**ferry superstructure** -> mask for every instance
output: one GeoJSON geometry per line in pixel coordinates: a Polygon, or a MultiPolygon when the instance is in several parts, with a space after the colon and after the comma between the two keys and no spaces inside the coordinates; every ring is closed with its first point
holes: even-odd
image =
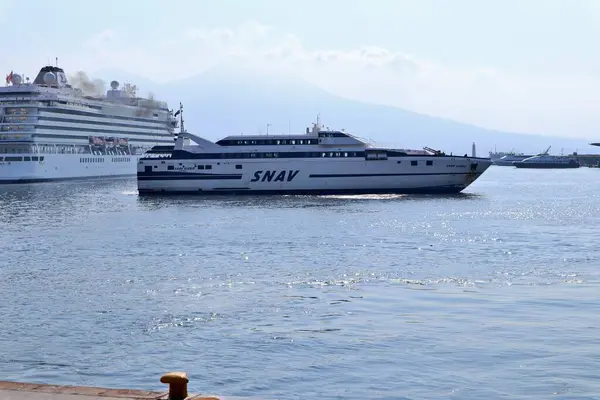
{"type": "Polygon", "coordinates": [[[493,160],[493,164],[499,166],[513,166],[515,161],[521,161],[527,158],[532,157],[533,157],[533,154],[528,155],[520,154],[512,154],[508,155],[504,155],[499,159],[493,160]]]}
{"type": "Polygon", "coordinates": [[[235,135],[213,142],[185,131],[181,120],[181,129],[174,146],[157,146],[149,151],[138,163],[138,191],[140,195],[189,193],[200,194],[386,194],[421,193],[458,193],[470,185],[488,169],[492,163],[491,159],[465,156],[453,156],[428,148],[421,150],[402,150],[377,147],[368,141],[342,131],[323,129],[318,122],[306,130],[306,134],[292,135],[235,135]]]}
{"type": "Polygon", "coordinates": [[[112,81],[105,95],[70,85],[63,69],[56,66],[43,66],[32,83],[12,71],[6,78],[6,87],[0,87],[0,183],[27,183],[54,180],[135,175],[137,162],[145,151],[157,145],[173,144],[178,122],[166,103],[136,96],[136,87],[126,83],[121,89],[117,81],[112,81]]]}

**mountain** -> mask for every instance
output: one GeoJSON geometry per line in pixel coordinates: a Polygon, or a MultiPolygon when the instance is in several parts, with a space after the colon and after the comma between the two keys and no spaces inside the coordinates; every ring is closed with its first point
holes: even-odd
{"type": "MultiPolygon", "coordinates": [[[[320,113],[323,125],[336,129],[344,128],[347,132],[373,140],[381,145],[398,147],[420,148],[427,146],[458,154],[470,153],[472,142],[476,143],[478,155],[487,156],[488,151],[496,148],[503,151],[514,150],[530,153],[541,152],[551,145],[553,154],[563,152],[598,153],[600,149],[589,145],[585,140],[495,131],[467,124],[416,113],[393,107],[378,105],[339,97],[298,78],[251,69],[236,67],[215,67],[191,78],[165,84],[155,84],[118,71],[112,71],[107,81],[120,74],[123,79],[137,84],[142,95],[152,92],[157,99],[168,101],[170,108],[176,109],[181,101],[184,105],[184,116],[187,130],[211,140],[216,140],[230,134],[247,134],[266,133],[268,123],[270,133],[304,132],[320,113]]],[[[101,76],[108,76],[106,70],[101,76]]]]}

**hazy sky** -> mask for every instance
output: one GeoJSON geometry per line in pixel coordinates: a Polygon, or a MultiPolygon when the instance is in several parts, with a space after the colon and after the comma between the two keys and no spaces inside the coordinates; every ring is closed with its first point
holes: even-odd
{"type": "Polygon", "coordinates": [[[4,42],[0,68],[35,75],[42,64],[59,56],[59,64],[69,72],[84,70],[92,76],[95,70],[118,68],[161,82],[189,77],[213,65],[225,62],[276,69],[301,76],[335,93],[348,97],[386,104],[497,129],[600,139],[600,0],[234,0],[146,1],[128,0],[80,1],[0,0],[0,34],[4,42]]]}

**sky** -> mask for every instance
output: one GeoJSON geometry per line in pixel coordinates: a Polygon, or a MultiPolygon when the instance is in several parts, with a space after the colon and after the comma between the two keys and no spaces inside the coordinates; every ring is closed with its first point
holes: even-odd
{"type": "Polygon", "coordinates": [[[213,66],[225,64],[253,67],[300,77],[340,96],[397,107],[499,130],[594,139],[600,139],[600,52],[596,50],[600,41],[600,0],[210,0],[128,1],[106,0],[94,3],[72,0],[23,0],[19,2],[0,0],[0,32],[5,44],[0,67],[34,76],[41,66],[57,59],[67,73],[83,70],[93,78],[96,71],[120,69],[160,83],[192,77],[213,66]]]}

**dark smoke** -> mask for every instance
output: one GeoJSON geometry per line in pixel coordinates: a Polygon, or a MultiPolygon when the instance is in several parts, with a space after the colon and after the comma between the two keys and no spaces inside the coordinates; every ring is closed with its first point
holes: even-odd
{"type": "Polygon", "coordinates": [[[106,85],[104,81],[100,79],[94,79],[93,81],[89,79],[86,73],[82,71],[78,71],[73,75],[68,78],[70,83],[73,87],[81,90],[84,95],[91,96],[101,96],[105,93],[106,85]]]}
{"type": "Polygon", "coordinates": [[[154,110],[158,109],[160,105],[159,102],[154,99],[154,94],[150,92],[146,99],[139,99],[138,107],[140,107],[137,112],[137,116],[149,116],[152,112],[154,110]]]}

